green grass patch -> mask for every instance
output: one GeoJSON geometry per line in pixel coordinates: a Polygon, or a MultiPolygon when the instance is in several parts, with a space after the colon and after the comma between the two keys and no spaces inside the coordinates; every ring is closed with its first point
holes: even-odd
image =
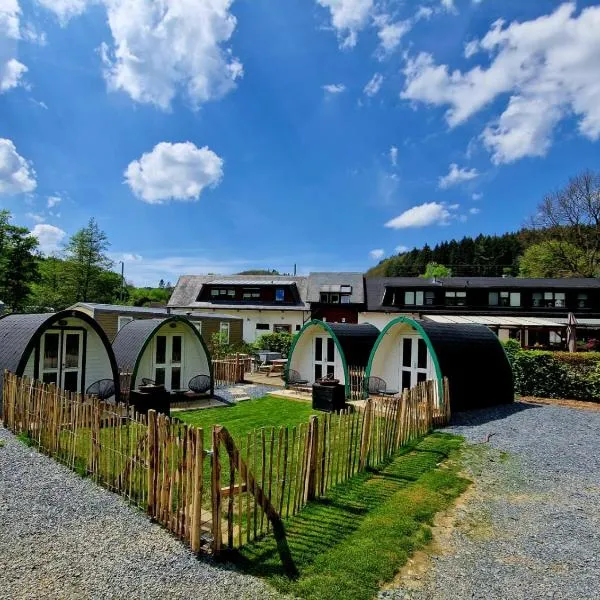
{"type": "Polygon", "coordinates": [[[373,597],[384,582],[390,581],[414,551],[424,546],[431,538],[430,526],[436,513],[445,509],[468,487],[469,481],[460,476],[454,460],[438,467],[440,462],[456,454],[462,444],[462,438],[437,432],[405,447],[399,456],[380,470],[361,474],[331,490],[323,499],[311,503],[297,515],[286,521],[286,531],[291,554],[301,575],[295,580],[290,580],[283,571],[274,540],[270,535],[230,556],[232,560],[248,572],[267,578],[279,590],[302,598],[323,599],[365,600],[373,597]]]}
{"type": "Polygon", "coordinates": [[[239,439],[250,431],[264,427],[294,426],[308,421],[315,412],[310,403],[267,396],[265,397],[246,401],[230,406],[173,413],[173,416],[191,425],[210,431],[213,425],[217,424],[226,427],[233,437],[239,439]]]}
{"type": "Polygon", "coordinates": [[[27,446],[30,447],[34,446],[36,443],[29,435],[23,432],[21,432],[16,436],[18,440],[27,446]]]}

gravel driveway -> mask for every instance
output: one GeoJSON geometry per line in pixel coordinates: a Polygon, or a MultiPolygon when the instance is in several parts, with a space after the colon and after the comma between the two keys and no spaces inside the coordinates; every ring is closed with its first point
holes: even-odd
{"type": "Polygon", "coordinates": [[[258,580],[197,559],[185,546],[160,527],[152,523],[140,512],[128,506],[121,498],[98,487],[89,480],[83,479],[52,460],[25,446],[0,426],[0,479],[0,599],[107,598],[148,599],[157,598],[271,598],[276,594],[258,580]]]}
{"type": "Polygon", "coordinates": [[[476,482],[466,502],[455,510],[455,527],[442,553],[433,556],[427,572],[418,582],[412,581],[391,592],[382,592],[380,596],[393,599],[436,600],[486,599],[535,600],[544,598],[583,600],[600,598],[600,413],[555,406],[519,404],[457,415],[449,431],[465,436],[468,441],[478,444],[465,452],[465,470],[476,482]]]}

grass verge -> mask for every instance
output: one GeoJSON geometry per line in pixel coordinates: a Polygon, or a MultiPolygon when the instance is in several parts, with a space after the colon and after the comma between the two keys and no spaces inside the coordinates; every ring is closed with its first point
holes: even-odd
{"type": "Polygon", "coordinates": [[[439,467],[440,462],[457,454],[463,439],[448,434],[434,433],[405,447],[399,456],[381,470],[361,474],[333,489],[324,499],[310,503],[299,515],[287,520],[286,529],[290,550],[301,576],[291,581],[283,571],[273,538],[269,536],[231,555],[232,560],[248,572],[265,578],[279,590],[303,598],[319,600],[366,600],[373,597],[381,586],[392,579],[413,552],[427,544],[431,538],[430,526],[436,513],[446,509],[471,483],[459,475],[457,466],[452,460],[439,467]]]}

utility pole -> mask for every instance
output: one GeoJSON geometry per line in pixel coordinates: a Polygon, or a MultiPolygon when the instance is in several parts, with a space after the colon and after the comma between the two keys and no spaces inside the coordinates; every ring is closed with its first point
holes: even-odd
{"type": "Polygon", "coordinates": [[[124,299],[125,284],[124,275],[124,261],[119,261],[121,265],[121,286],[120,299],[122,303],[124,299]]]}

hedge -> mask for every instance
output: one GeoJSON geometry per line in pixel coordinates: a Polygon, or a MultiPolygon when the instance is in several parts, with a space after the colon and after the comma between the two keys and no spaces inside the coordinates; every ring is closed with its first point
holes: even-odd
{"type": "Polygon", "coordinates": [[[574,353],[528,350],[522,350],[517,342],[512,341],[505,343],[505,348],[513,369],[515,388],[516,393],[525,396],[582,400],[600,402],[600,353],[574,353]]]}

